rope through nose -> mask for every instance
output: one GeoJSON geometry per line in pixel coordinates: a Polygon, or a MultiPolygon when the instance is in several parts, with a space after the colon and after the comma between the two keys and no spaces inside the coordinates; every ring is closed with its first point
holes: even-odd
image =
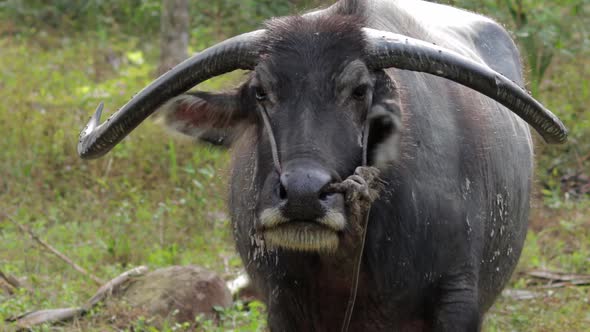
{"type": "Polygon", "coordinates": [[[368,142],[370,126],[368,115],[364,125],[362,136],[362,166],[368,166],[368,142]]]}
{"type": "Polygon", "coordinates": [[[266,131],[269,139],[273,161],[274,166],[278,174],[280,175],[282,174],[280,161],[278,153],[278,149],[275,137],[272,128],[270,121],[269,115],[265,106],[262,106],[261,115],[264,125],[266,131]]]}
{"type": "MultiPolygon", "coordinates": [[[[367,229],[372,201],[362,204],[356,201],[358,208],[352,209],[357,216],[351,216],[357,220],[362,220],[362,216],[364,213],[364,218],[363,223],[360,228],[361,234],[360,238],[361,242],[358,254],[355,260],[355,264],[353,272],[353,278],[351,284],[350,294],[341,330],[343,332],[347,332],[349,328],[350,323],[355,304],[358,291],[358,286],[362,261],[366,239],[367,229]]],[[[368,142],[370,126],[368,115],[364,125],[362,136],[362,167],[368,167],[368,142]]],[[[371,183],[366,182],[366,186],[371,187],[371,183]]]]}

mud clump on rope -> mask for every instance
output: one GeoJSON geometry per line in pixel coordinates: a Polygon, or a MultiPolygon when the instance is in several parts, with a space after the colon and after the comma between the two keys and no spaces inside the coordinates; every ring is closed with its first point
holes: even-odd
{"type": "Polygon", "coordinates": [[[331,191],[344,194],[348,211],[350,223],[355,233],[360,234],[367,225],[363,225],[363,220],[375,200],[379,197],[380,193],[384,186],[379,177],[380,171],[377,167],[361,166],[356,168],[355,173],[339,183],[332,184],[329,189],[331,191]]]}

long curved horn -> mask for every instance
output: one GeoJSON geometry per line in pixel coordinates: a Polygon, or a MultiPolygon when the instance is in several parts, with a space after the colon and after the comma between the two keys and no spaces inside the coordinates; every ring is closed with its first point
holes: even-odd
{"type": "Polygon", "coordinates": [[[392,67],[407,70],[427,73],[448,79],[473,89],[495,100],[508,108],[528,123],[550,144],[560,144],[567,141],[567,130],[561,121],[541,104],[533,98],[522,88],[503,75],[482,64],[476,62],[455,52],[430,43],[402,35],[368,28],[363,28],[368,43],[367,58],[368,65],[373,68],[388,68],[392,67]]]}
{"type": "Polygon", "coordinates": [[[258,43],[265,34],[265,30],[257,30],[234,37],[209,48],[188,59],[161,76],[141,91],[104,123],[100,125],[100,118],[103,107],[101,103],[87,125],[81,133],[78,148],[78,153],[82,159],[92,159],[100,157],[108,152],[160,106],[168,100],[188,90],[194,86],[210,78],[238,69],[253,69],[257,63],[258,55],[258,43]]]}

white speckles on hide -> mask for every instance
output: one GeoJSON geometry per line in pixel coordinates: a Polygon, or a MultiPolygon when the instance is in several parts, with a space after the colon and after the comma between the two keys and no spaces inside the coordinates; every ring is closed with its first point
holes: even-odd
{"type": "Polygon", "coordinates": [[[509,246],[507,250],[507,256],[511,256],[513,254],[513,250],[512,246],[509,246]]]}
{"type": "Polygon", "coordinates": [[[469,178],[465,178],[465,182],[463,186],[462,187],[462,196],[463,200],[467,200],[469,194],[471,189],[471,180],[470,182],[469,178]]]}
{"type": "Polygon", "coordinates": [[[505,209],[504,197],[500,194],[497,194],[496,199],[496,203],[499,209],[499,215],[501,220],[503,221],[505,216],[507,215],[507,211],[505,209]]]}
{"type": "Polygon", "coordinates": [[[271,299],[273,298],[277,298],[280,294],[280,287],[277,286],[273,288],[270,295],[271,299]]]}
{"type": "Polygon", "coordinates": [[[254,250],[254,260],[257,260],[263,257],[266,251],[265,248],[266,248],[264,240],[259,234],[254,234],[250,236],[250,237],[253,242],[252,243],[255,249],[254,250]]]}
{"type": "Polygon", "coordinates": [[[501,254],[499,250],[495,250],[497,251],[494,251],[493,255],[490,261],[491,262],[495,261],[501,254]]]}

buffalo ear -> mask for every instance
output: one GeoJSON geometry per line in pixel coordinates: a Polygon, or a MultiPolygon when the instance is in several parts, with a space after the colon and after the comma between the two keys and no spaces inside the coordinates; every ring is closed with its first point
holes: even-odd
{"type": "Polygon", "coordinates": [[[367,118],[369,125],[368,150],[368,163],[371,165],[381,169],[385,169],[398,161],[400,157],[400,141],[402,125],[402,114],[399,95],[394,81],[384,73],[380,72],[377,76],[376,88],[373,97],[373,102],[367,118]]]}
{"type": "Polygon", "coordinates": [[[223,93],[197,92],[184,94],[171,99],[158,110],[157,114],[157,118],[162,121],[165,126],[175,132],[217,145],[229,146],[236,137],[239,125],[246,120],[246,116],[240,111],[239,104],[239,96],[237,91],[223,93]]]}
{"type": "Polygon", "coordinates": [[[369,164],[380,169],[386,169],[400,159],[400,154],[401,120],[401,114],[391,105],[380,103],[372,107],[368,120],[370,127],[368,145],[368,160],[369,164]]]}

